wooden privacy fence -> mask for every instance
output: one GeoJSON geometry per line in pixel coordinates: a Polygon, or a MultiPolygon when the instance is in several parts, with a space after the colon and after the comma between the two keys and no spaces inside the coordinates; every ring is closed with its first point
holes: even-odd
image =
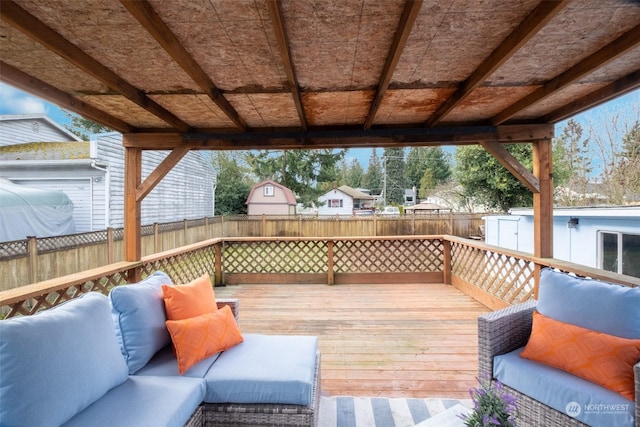
{"type": "MultiPolygon", "coordinates": [[[[142,254],[145,256],[217,237],[320,237],[448,234],[463,237],[478,236],[482,234],[483,226],[482,214],[440,214],[391,217],[383,216],[358,217],[286,216],[224,216],[142,226],[142,254]]],[[[118,262],[124,260],[123,228],[102,231],[44,238],[32,237],[24,240],[0,243],[0,290],[5,290],[118,262]]]]}
{"type": "Polygon", "coordinates": [[[176,284],[189,282],[208,271],[215,285],[266,283],[290,284],[323,283],[338,285],[342,283],[397,283],[400,292],[403,283],[446,283],[456,287],[493,309],[528,300],[535,295],[539,268],[549,266],[573,273],[632,286],[640,286],[640,279],[551,259],[537,258],[513,251],[505,250],[468,239],[445,235],[428,236],[345,237],[329,238],[216,238],[145,257],[139,262],[121,262],[71,275],[0,292],[0,314],[5,316],[28,315],[56,305],[90,291],[98,291],[106,294],[113,287],[137,280],[157,270],[165,271],[176,284]]]}

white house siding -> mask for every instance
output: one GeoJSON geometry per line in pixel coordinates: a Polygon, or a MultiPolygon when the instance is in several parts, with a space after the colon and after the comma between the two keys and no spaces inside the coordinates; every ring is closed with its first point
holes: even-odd
{"type": "MultiPolygon", "coordinates": [[[[210,165],[198,151],[192,151],[187,154],[161,181],[146,197],[142,203],[141,221],[143,225],[159,222],[169,222],[213,216],[213,208],[215,176],[210,165]]],[[[122,135],[118,133],[96,134],[92,139],[92,152],[100,163],[109,163],[108,179],[110,191],[108,195],[110,224],[113,227],[122,227],[124,222],[124,148],[122,144],[122,135]]],[[[168,151],[143,151],[142,164],[142,176],[143,180],[155,169],[168,154],[168,151]]]]}
{"type": "Polygon", "coordinates": [[[65,130],[44,116],[45,115],[6,115],[0,116],[0,146],[4,146],[30,142],[49,142],[70,141],[79,140],[76,136],[65,130]]]}
{"type": "Polygon", "coordinates": [[[320,204],[318,208],[318,215],[353,215],[353,199],[348,195],[338,189],[333,189],[318,198],[320,204]],[[330,207],[330,200],[342,200],[342,207],[330,207]]]}
{"type": "MultiPolygon", "coordinates": [[[[566,214],[562,209],[555,209],[553,223],[553,256],[558,259],[600,269],[599,249],[601,245],[600,238],[600,232],[610,232],[640,235],[640,208],[624,208],[607,217],[606,208],[591,210],[584,208],[573,210],[566,214]],[[568,222],[570,218],[577,218],[579,222],[575,228],[568,228],[568,222]]],[[[532,254],[534,250],[533,231],[533,215],[520,215],[516,213],[512,215],[491,216],[485,218],[485,243],[532,254]]]]}

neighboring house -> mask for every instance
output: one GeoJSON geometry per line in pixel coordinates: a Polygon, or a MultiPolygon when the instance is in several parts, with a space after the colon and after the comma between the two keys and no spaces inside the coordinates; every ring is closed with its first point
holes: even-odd
{"type": "Polygon", "coordinates": [[[375,197],[345,185],[334,188],[318,198],[319,204],[318,211],[318,215],[353,215],[362,210],[373,210],[375,197]]]}
{"type": "Polygon", "coordinates": [[[0,146],[12,145],[30,142],[49,142],[72,141],[82,141],[79,137],[55,122],[43,114],[21,114],[19,115],[0,115],[0,146]]]}
{"type": "MultiPolygon", "coordinates": [[[[42,189],[64,191],[73,202],[75,228],[78,233],[105,229],[109,227],[122,227],[124,222],[124,148],[122,144],[122,135],[116,132],[94,135],[90,142],[34,142],[0,147],[0,176],[14,183],[42,189]]],[[[214,216],[214,201],[215,175],[210,164],[196,151],[188,153],[161,181],[142,202],[142,225],[214,216]]],[[[165,158],[168,151],[143,151],[143,180],[165,158]]]]}
{"type": "Polygon", "coordinates": [[[248,207],[248,215],[296,215],[296,200],[292,191],[288,188],[271,180],[267,180],[254,185],[251,189],[246,203],[248,207]]]}
{"type": "MultiPolygon", "coordinates": [[[[588,266],[629,275],[640,278],[640,206],[626,206],[624,207],[602,207],[554,208],[553,252],[554,258],[588,266]]],[[[512,209],[508,215],[485,216],[485,243],[524,252],[533,253],[533,209],[512,209]]]]}

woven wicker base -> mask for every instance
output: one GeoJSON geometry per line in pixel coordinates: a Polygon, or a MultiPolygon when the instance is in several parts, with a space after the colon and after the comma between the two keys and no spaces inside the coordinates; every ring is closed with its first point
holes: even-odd
{"type": "Polygon", "coordinates": [[[196,410],[189,420],[185,425],[185,427],[203,427],[204,425],[204,409],[202,405],[196,409],[196,410]]]}
{"type": "Polygon", "coordinates": [[[204,427],[222,427],[226,426],[241,427],[276,426],[286,427],[291,426],[301,426],[316,427],[320,399],[320,356],[318,352],[316,363],[316,369],[311,404],[307,406],[278,404],[254,404],[204,403],[204,427]]]}

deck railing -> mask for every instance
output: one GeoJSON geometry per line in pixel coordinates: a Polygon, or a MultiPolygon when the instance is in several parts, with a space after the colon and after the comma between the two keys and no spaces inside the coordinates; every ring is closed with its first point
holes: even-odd
{"type": "Polygon", "coordinates": [[[580,275],[615,282],[629,286],[640,286],[639,279],[552,259],[536,258],[530,255],[486,245],[477,241],[446,235],[416,236],[309,238],[293,237],[271,238],[217,238],[148,256],[137,262],[123,262],[0,292],[0,308],[2,316],[28,315],[56,305],[90,291],[98,291],[106,294],[112,287],[135,281],[157,270],[162,270],[169,274],[175,283],[186,283],[208,271],[216,285],[263,283],[290,283],[294,284],[321,283],[336,285],[347,283],[446,283],[458,288],[494,310],[535,297],[539,268],[549,266],[580,275]]]}

